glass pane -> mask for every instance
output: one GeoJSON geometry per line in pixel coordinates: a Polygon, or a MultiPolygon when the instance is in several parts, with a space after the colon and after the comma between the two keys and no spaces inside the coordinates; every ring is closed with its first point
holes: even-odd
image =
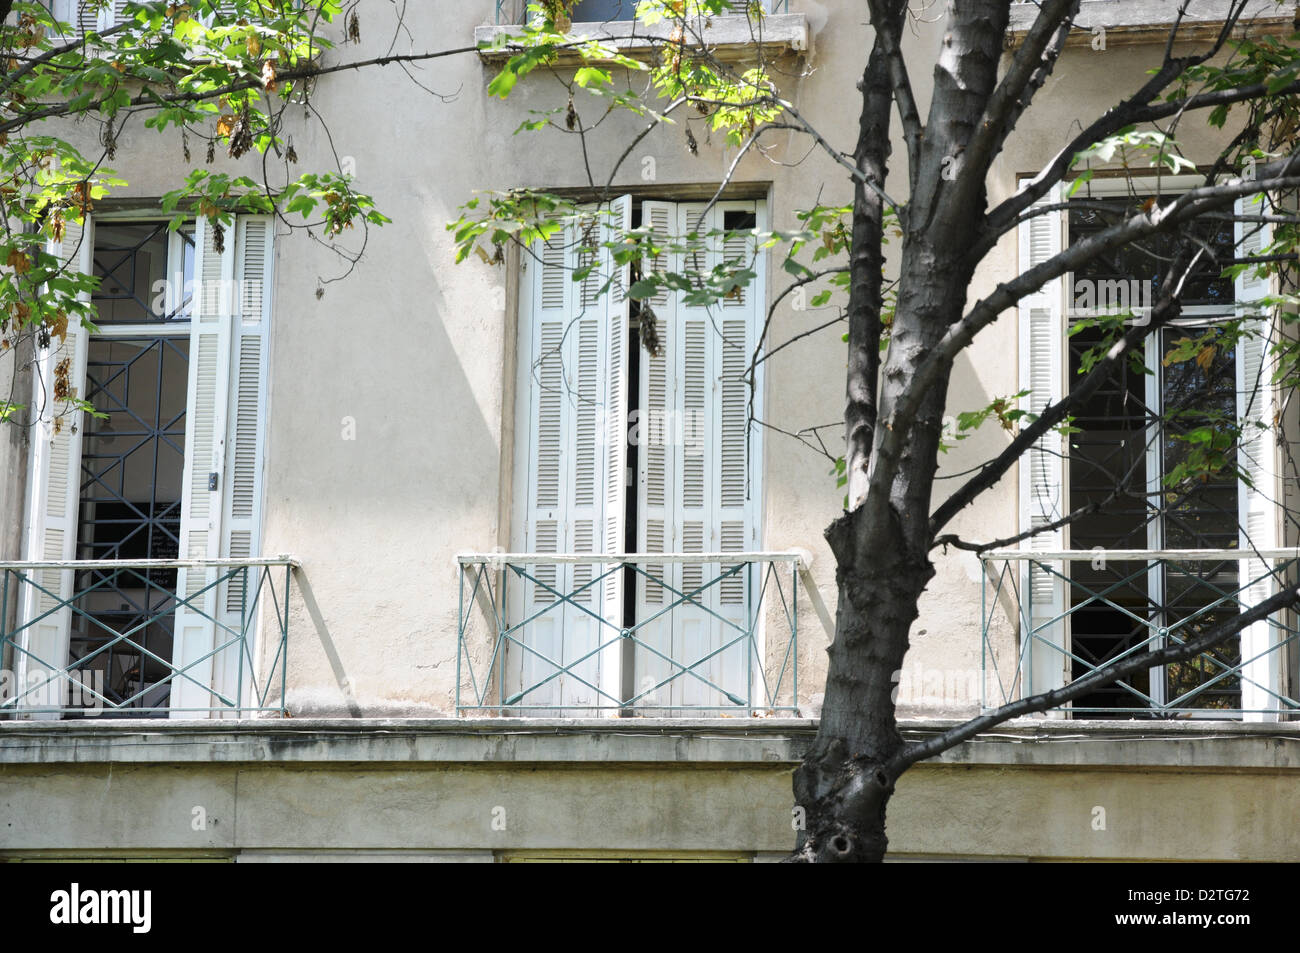
{"type": "Polygon", "coordinates": [[[93,272],[101,284],[91,298],[98,311],[97,323],[102,325],[158,323],[188,320],[194,276],[194,230],[192,225],[184,226],[174,234],[169,231],[167,221],[139,222],[105,222],[96,222],[93,272]]]}
{"type": "Polygon", "coordinates": [[[600,22],[612,20],[635,20],[636,0],[583,0],[572,9],[570,16],[573,22],[600,22]]]}
{"type": "MultiPolygon", "coordinates": [[[[1196,429],[1236,419],[1236,357],[1233,350],[1215,344],[1212,335],[1196,358],[1165,363],[1162,359],[1184,340],[1200,340],[1213,325],[1162,330],[1156,349],[1160,401],[1153,407],[1146,406],[1147,376],[1129,366],[1119,371],[1081,408],[1074,425],[1082,429],[1070,438],[1070,508],[1099,507],[1071,526],[1071,549],[1147,549],[1153,537],[1166,549],[1233,549],[1238,539],[1238,487],[1232,451],[1227,451],[1221,469],[1168,485],[1164,479],[1193,456],[1197,445],[1184,439],[1196,429]],[[1147,491],[1148,449],[1159,452],[1159,485],[1147,491]],[[1148,448],[1149,427],[1166,415],[1155,448],[1148,448]]],[[[1191,638],[1235,611],[1235,605],[1216,606],[1237,589],[1237,560],[1146,563],[1101,558],[1072,565],[1071,599],[1072,674],[1075,679],[1112,660],[1191,638]]],[[[1238,639],[1221,649],[1153,673],[1141,672],[1126,683],[1090,694],[1073,706],[1087,717],[1104,716],[1110,709],[1149,709],[1145,695],[1170,708],[1197,710],[1234,709],[1241,705],[1239,676],[1228,672],[1241,661],[1238,639]]],[[[1088,327],[1069,338],[1070,380],[1077,380],[1085,353],[1104,342],[1101,330],[1088,327]]]]}
{"type": "MultiPolygon", "coordinates": [[[[83,426],[78,559],[174,559],[178,556],[181,493],[185,438],[189,341],[186,337],[112,339],[92,338],[89,345],[85,397],[106,418],[87,416],[83,426]]],[[[175,569],[127,570],[85,570],[78,581],[79,590],[92,589],[77,600],[70,642],[73,668],[101,674],[93,683],[104,685],[104,694],[115,703],[127,702],[130,707],[159,707],[167,704],[166,666],[157,660],[172,657],[172,608],[177,576],[175,569]]]]}
{"type": "MultiPolygon", "coordinates": [[[[1080,281],[1090,281],[1094,290],[1108,288],[1124,290],[1135,286],[1143,305],[1151,304],[1156,283],[1164,272],[1177,244],[1187,232],[1186,228],[1175,234],[1157,235],[1102,254],[1073,274],[1076,292],[1080,281]]],[[[1230,312],[1234,297],[1233,282],[1220,276],[1235,254],[1234,226],[1230,220],[1197,220],[1190,228],[1204,243],[1209,253],[1202,255],[1185,285],[1183,306],[1214,306],[1230,312]]],[[[1123,220],[1140,209],[1150,196],[1143,195],[1132,197],[1077,198],[1076,203],[1087,203],[1087,208],[1076,204],[1069,212],[1070,242],[1074,243],[1123,220]]]]}

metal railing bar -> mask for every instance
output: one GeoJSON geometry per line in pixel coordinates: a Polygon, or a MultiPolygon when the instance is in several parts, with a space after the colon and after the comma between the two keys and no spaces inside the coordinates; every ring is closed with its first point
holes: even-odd
{"type": "Polygon", "coordinates": [[[678,563],[748,563],[789,561],[802,562],[805,555],[798,550],[771,552],[754,551],[738,552],[688,553],[621,553],[617,554],[585,553],[466,553],[455,556],[459,564],[560,564],[579,563],[608,564],[612,563],[656,565],[678,563]]]}
{"type": "Polygon", "coordinates": [[[0,561],[0,569],[17,571],[43,569],[77,570],[106,569],[139,569],[178,568],[195,569],[259,567],[274,567],[287,566],[301,569],[301,565],[295,558],[287,556],[268,557],[193,559],[103,559],[44,561],[0,561]]]}
{"type": "MultiPolygon", "coordinates": [[[[1107,562],[1124,562],[1142,560],[1187,561],[1237,561],[1253,559],[1300,559],[1300,547],[1267,549],[1167,550],[1106,549],[1102,552],[1107,562]]],[[[995,550],[981,554],[980,559],[986,561],[1007,561],[1090,562],[1100,554],[1093,550],[1034,551],[1030,550],[995,550]]]]}

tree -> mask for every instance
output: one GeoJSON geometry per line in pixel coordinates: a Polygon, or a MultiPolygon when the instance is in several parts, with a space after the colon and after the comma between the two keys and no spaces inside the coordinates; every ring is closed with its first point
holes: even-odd
{"type": "MultiPolygon", "coordinates": [[[[1134,365],[1144,373],[1143,342],[1179,317],[1186,286],[1209,261],[1213,274],[1272,273],[1295,254],[1297,217],[1262,206],[1234,212],[1238,199],[1300,187],[1300,162],[1294,154],[1300,49],[1271,39],[1235,39],[1247,2],[1233,1],[1217,34],[1183,53],[1184,0],[1150,77],[1081,129],[1034,178],[996,205],[986,192],[990,168],[1061,58],[1080,0],[1043,0],[1021,44],[1002,57],[1012,4],[1006,0],[964,0],[944,6],[943,50],[934,50],[934,91],[923,117],[901,45],[910,10],[905,0],[867,0],[872,37],[859,84],[861,111],[855,142],[838,143],[847,131],[815,129],[783,95],[761,43],[762,7],[715,0],[647,0],[638,5],[638,29],[666,25],[648,63],[621,53],[613,39],[580,47],[581,65],[569,70],[557,62],[573,3],[545,0],[507,45],[512,55],[488,88],[503,97],[533,69],[551,70],[569,97],[519,130],[555,130],[585,142],[598,124],[583,115],[628,109],[647,119],[644,135],[692,109],[743,154],[775,130],[795,131],[835,162],[852,184],[851,204],[804,209],[805,231],[760,235],[765,246],[782,248],[793,283],[772,303],[772,310],[794,288],[819,282],[819,301],[841,293],[847,360],[844,455],[835,461],[847,490],[844,513],[824,531],[837,562],[838,610],[821,721],[815,745],[794,776],[794,793],[808,820],[792,859],[803,861],[879,861],[886,851],[885,812],[899,776],[912,766],[1010,718],[1057,707],[1157,664],[1196,660],[1267,614],[1300,604],[1294,585],[1177,643],[1114,661],[1064,686],[1013,702],[922,742],[905,743],[898,730],[893,693],[937,548],[953,546],[981,553],[1078,520],[1083,510],[1003,540],[965,541],[946,531],[955,516],[1003,478],[1045,434],[1070,430],[1074,414],[1114,374],[1134,365]],[[1144,321],[1116,311],[1091,322],[1100,335],[1066,393],[1030,414],[1006,398],[959,415],[958,432],[996,415],[1010,432],[1005,448],[935,503],[939,455],[961,434],[944,427],[953,363],[984,329],[1049,280],[1085,269],[1104,254],[1164,241],[1154,301],[1144,321]],[[1105,215],[1095,232],[968,302],[971,278],[1000,239],[1035,217],[1062,210],[1052,187],[1087,182],[1093,163],[1198,172],[1199,187],[1105,215]],[[734,6],[753,23],[757,54],[746,68],[725,64],[708,48],[704,27],[734,6]],[[1271,225],[1272,237],[1254,257],[1220,261],[1198,228],[1233,221],[1254,232],[1271,225]],[[1184,156],[1176,134],[1180,124],[1203,120],[1223,131],[1218,155],[1196,162],[1184,156]],[[890,122],[901,124],[906,170],[891,177],[890,122]],[[884,246],[893,234],[902,247],[888,260],[884,246]]],[[[477,247],[486,256],[513,240],[525,247],[585,213],[560,196],[524,190],[471,200],[455,227],[462,259],[477,247]]],[[[653,263],[665,250],[688,251],[701,234],[667,246],[642,228],[607,242],[616,260],[639,269],[630,297],[644,300],[664,286],[714,304],[755,276],[742,260],[706,271],[657,271],[653,263]]],[[[1255,435],[1251,421],[1201,411],[1179,434],[1188,451],[1164,488],[1175,496],[1239,471],[1234,450],[1255,435]]],[[[1238,319],[1177,345],[1162,360],[1207,366],[1258,330],[1238,319]]],[[[1290,336],[1274,344],[1278,386],[1294,386],[1296,349],[1290,336]]],[[[630,146],[611,170],[587,171],[592,188],[608,198],[630,146]]],[[[1293,294],[1258,301],[1255,314],[1297,303],[1293,294]]]]}
{"type": "MultiPolygon", "coordinates": [[[[313,86],[325,75],[392,64],[401,66],[473,48],[326,62],[340,28],[346,42],[359,37],[359,17],[353,8],[345,19],[338,0],[195,0],[183,3],[70,0],[66,4],[0,0],[0,213],[6,225],[0,240],[0,353],[21,356],[9,363],[9,384],[0,395],[0,421],[16,422],[26,405],[26,390],[18,383],[32,347],[48,348],[51,336],[63,339],[72,320],[93,328],[94,310],[88,299],[98,280],[77,270],[75,248],[53,253],[68,235],[79,244],[84,215],[126,182],[111,168],[119,138],[134,125],[180,133],[178,144],[188,166],[195,150],[205,158],[162,197],[173,229],[195,214],[208,219],[219,243],[237,213],[274,213],[283,225],[305,232],[337,253],[346,268],[361,254],[335,239],[388,221],[367,194],[355,190],[344,168],[300,172],[285,112],[295,107],[328,131],[325,119],[312,105],[313,86]],[[233,164],[212,169],[219,148],[233,164]]],[[[95,412],[72,387],[63,361],[46,388],[52,406],[32,408],[31,418],[51,419],[58,428],[71,411],[95,412]]]]}

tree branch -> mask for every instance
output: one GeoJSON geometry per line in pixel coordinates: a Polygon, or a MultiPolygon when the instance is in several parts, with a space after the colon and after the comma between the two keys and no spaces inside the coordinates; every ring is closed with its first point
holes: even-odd
{"type": "Polygon", "coordinates": [[[970,738],[1013,718],[1055,708],[1136,673],[1158,666],[1188,660],[1223,643],[1251,624],[1266,618],[1274,612],[1300,605],[1300,589],[1288,588],[1180,645],[1170,645],[1148,653],[1139,653],[1096,670],[1066,686],[1010,703],[924,741],[906,745],[888,767],[894,777],[917,762],[936,756],[970,738]]]}

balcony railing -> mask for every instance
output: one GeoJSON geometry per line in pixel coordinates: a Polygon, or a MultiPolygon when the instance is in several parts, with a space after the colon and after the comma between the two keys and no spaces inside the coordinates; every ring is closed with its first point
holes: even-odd
{"type": "Polygon", "coordinates": [[[189,560],[152,559],[0,562],[0,668],[6,684],[0,686],[0,717],[246,717],[284,713],[288,619],[287,593],[296,562],[288,556],[269,558],[189,560]]]}
{"type": "Polygon", "coordinates": [[[692,713],[739,717],[797,713],[800,674],[798,609],[802,597],[829,628],[829,618],[809,574],[810,556],[799,551],[688,554],[523,554],[479,553],[459,555],[460,585],[456,709],[459,714],[555,716],[604,715],[676,716],[692,713]]]}
{"type": "MultiPolygon", "coordinates": [[[[1284,586],[1295,586],[1300,550],[1107,550],[1101,548],[1055,552],[997,551],[981,556],[984,570],[981,645],[981,705],[985,710],[1071,682],[1109,664],[1186,641],[1263,601],[1284,586]]],[[[1297,686],[1297,624],[1294,612],[1280,611],[1249,625],[1222,646],[1190,660],[1150,668],[1071,703],[1062,713],[1090,717],[1200,718],[1276,720],[1300,716],[1297,686]]]]}

